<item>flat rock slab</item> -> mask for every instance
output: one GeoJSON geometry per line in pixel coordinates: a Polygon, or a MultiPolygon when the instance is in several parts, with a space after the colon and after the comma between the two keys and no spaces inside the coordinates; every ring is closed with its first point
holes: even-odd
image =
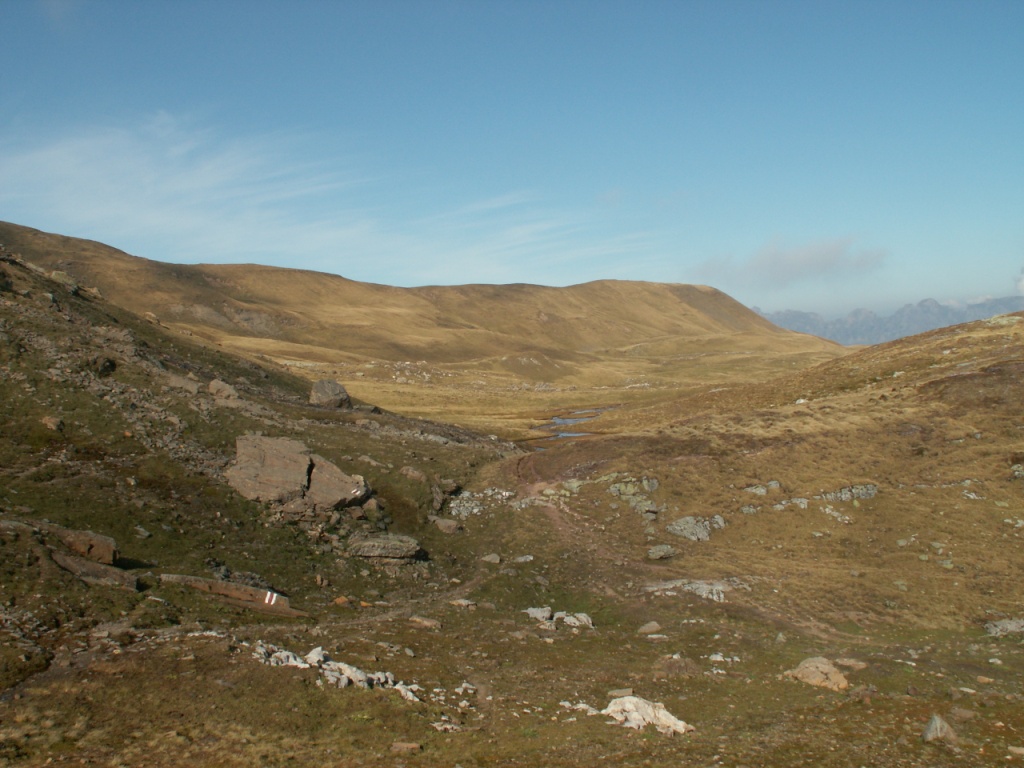
{"type": "Polygon", "coordinates": [[[87,584],[125,589],[132,591],[138,591],[138,578],[132,574],[112,566],[103,564],[84,558],[52,551],[51,556],[54,562],[63,569],[77,577],[87,584]]]}
{"type": "Polygon", "coordinates": [[[289,598],[274,591],[235,583],[178,574],[161,574],[160,579],[161,583],[172,583],[179,584],[214,595],[246,608],[276,615],[299,617],[309,616],[308,614],[291,607],[289,598]]]}
{"type": "Polygon", "coordinates": [[[839,669],[830,661],[823,657],[813,657],[804,660],[794,669],[786,671],[784,675],[813,686],[826,688],[835,691],[846,690],[849,686],[847,679],[839,669]]]}
{"type": "Polygon", "coordinates": [[[402,560],[409,560],[417,558],[422,552],[421,546],[415,538],[399,534],[385,534],[376,536],[348,541],[348,555],[367,558],[378,558],[402,560]]]}
{"type": "Polygon", "coordinates": [[[75,554],[101,564],[112,565],[120,557],[116,542],[113,538],[89,531],[81,531],[68,529],[54,524],[40,524],[41,529],[57,538],[75,554]]]}

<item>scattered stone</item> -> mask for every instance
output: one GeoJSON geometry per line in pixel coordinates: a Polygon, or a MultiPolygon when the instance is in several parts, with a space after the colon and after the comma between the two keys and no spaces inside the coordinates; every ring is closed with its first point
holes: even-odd
{"type": "Polygon", "coordinates": [[[524,609],[524,612],[531,618],[537,621],[547,621],[552,619],[553,615],[553,611],[549,606],[524,609]]]}
{"type": "Polygon", "coordinates": [[[648,724],[654,725],[659,732],[668,735],[675,733],[685,734],[696,729],[671,715],[662,703],[655,703],[636,696],[625,696],[613,699],[601,713],[610,716],[617,723],[625,727],[641,730],[648,724]]]}
{"type": "Polygon", "coordinates": [[[169,373],[165,373],[165,382],[166,386],[184,390],[190,394],[195,395],[199,393],[200,387],[199,382],[176,374],[169,373]]]}
{"type": "Polygon", "coordinates": [[[213,379],[208,386],[209,393],[218,399],[228,400],[239,399],[238,391],[231,385],[219,379],[213,379]]]}
{"type": "Polygon", "coordinates": [[[971,710],[959,707],[953,707],[949,713],[949,718],[955,722],[961,723],[969,721],[976,717],[977,713],[971,710]]]}
{"type": "Polygon", "coordinates": [[[422,747],[419,743],[409,742],[394,742],[391,746],[390,751],[393,753],[408,754],[422,751],[422,747]]]}
{"type": "Polygon", "coordinates": [[[955,744],[957,741],[957,736],[951,725],[940,716],[936,714],[931,717],[922,734],[922,740],[926,742],[942,741],[948,744],[955,744]]]}
{"type": "Polygon", "coordinates": [[[555,621],[561,619],[567,626],[575,628],[594,628],[593,622],[590,616],[585,613],[576,613],[556,612],[553,617],[555,621]]]}
{"type": "Polygon", "coordinates": [[[986,631],[990,636],[997,637],[1001,637],[1013,634],[1024,634],[1024,619],[1006,619],[987,623],[985,627],[986,631]]]}
{"type": "Polygon", "coordinates": [[[679,591],[691,593],[703,598],[718,602],[725,602],[725,593],[734,589],[744,589],[749,591],[749,585],[737,579],[731,578],[723,581],[701,581],[674,580],[649,585],[644,587],[644,591],[667,596],[675,595],[679,591]]]}
{"type": "Polygon", "coordinates": [[[823,493],[820,497],[815,497],[827,501],[840,502],[844,502],[862,499],[871,499],[878,493],[878,485],[869,483],[867,484],[858,484],[844,487],[832,492],[823,493]]]}
{"type": "Polygon", "coordinates": [[[725,520],[720,515],[716,515],[711,518],[705,518],[690,516],[679,518],[666,526],[666,532],[694,541],[709,541],[711,530],[724,528],[726,524],[725,520]]]}
{"type": "Polygon", "coordinates": [[[425,473],[410,466],[404,466],[399,471],[400,474],[412,480],[423,483],[427,483],[427,477],[425,473]]]}
{"type": "Polygon", "coordinates": [[[649,635],[659,633],[662,628],[658,622],[654,621],[650,621],[640,627],[637,631],[638,634],[645,635],[649,635]]]}
{"type": "Polygon", "coordinates": [[[685,657],[680,653],[661,656],[653,666],[653,674],[654,680],[667,680],[677,678],[695,678],[703,675],[704,671],[702,666],[691,658],[685,657]]]}
{"type": "Polygon", "coordinates": [[[574,704],[568,701],[562,701],[558,704],[564,708],[573,711],[579,711],[583,712],[589,716],[593,716],[601,714],[597,709],[581,701],[574,704]]]}
{"type": "Polygon", "coordinates": [[[51,431],[63,431],[65,426],[63,421],[59,418],[54,416],[45,416],[39,421],[51,431]]]}
{"type": "Polygon", "coordinates": [[[813,657],[803,660],[795,669],[784,672],[784,676],[790,677],[813,686],[827,688],[834,691],[846,690],[850,685],[842,673],[834,664],[824,657],[813,657]]]}
{"type": "Polygon", "coordinates": [[[710,524],[705,520],[701,518],[691,516],[687,516],[676,520],[666,526],[666,532],[694,541],[708,541],[710,537],[710,524]]]}
{"type": "Polygon", "coordinates": [[[499,554],[495,553],[491,553],[486,555],[481,558],[482,561],[492,564],[501,564],[501,558],[499,554]]]}
{"type": "Polygon", "coordinates": [[[89,367],[96,375],[102,378],[110,375],[117,369],[117,363],[113,358],[101,355],[93,358],[89,361],[89,367]]]}
{"type": "Polygon", "coordinates": [[[769,490],[779,489],[781,486],[779,482],[775,480],[772,480],[765,484],[758,484],[746,487],[742,490],[758,495],[767,495],[769,490]]]}
{"type": "Polygon", "coordinates": [[[656,545],[648,549],[647,558],[651,560],[660,560],[672,558],[678,554],[678,550],[670,545],[664,544],[656,545]]]}
{"type": "Polygon", "coordinates": [[[344,386],[332,379],[323,379],[315,382],[311,389],[309,400],[311,405],[329,408],[351,408],[351,399],[344,386]]]}
{"type": "Polygon", "coordinates": [[[317,685],[329,684],[341,688],[352,686],[363,688],[388,688],[396,690],[405,700],[412,702],[420,702],[416,692],[422,690],[416,685],[407,685],[400,681],[390,672],[367,673],[354,666],[331,660],[322,647],[315,648],[304,657],[270,644],[259,642],[255,646],[253,657],[265,664],[303,669],[316,668],[320,675],[317,685]]]}
{"type": "Polygon", "coordinates": [[[451,535],[457,533],[464,528],[457,520],[447,518],[443,518],[431,515],[429,519],[435,526],[439,530],[443,533],[451,535]]]}

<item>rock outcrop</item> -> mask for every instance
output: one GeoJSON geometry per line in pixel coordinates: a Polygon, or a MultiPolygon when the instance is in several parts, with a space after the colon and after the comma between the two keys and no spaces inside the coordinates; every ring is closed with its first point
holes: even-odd
{"type": "Polygon", "coordinates": [[[221,598],[244,607],[261,612],[290,617],[305,617],[307,613],[292,608],[288,597],[272,590],[263,589],[230,582],[177,574],[161,574],[160,579],[161,583],[180,584],[221,598]]]}

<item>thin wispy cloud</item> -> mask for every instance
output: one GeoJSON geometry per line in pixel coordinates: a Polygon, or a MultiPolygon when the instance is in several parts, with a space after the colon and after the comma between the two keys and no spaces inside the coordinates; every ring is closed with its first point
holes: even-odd
{"type": "Polygon", "coordinates": [[[5,219],[107,242],[141,256],[172,262],[254,262],[319,269],[357,279],[406,285],[431,283],[549,281],[563,263],[567,275],[636,246],[641,238],[621,235],[605,243],[588,234],[586,218],[546,208],[537,193],[512,190],[404,221],[395,213],[408,186],[404,180],[361,171],[343,159],[320,156],[310,162],[302,152],[304,146],[322,146],[300,135],[266,135],[224,140],[213,130],[162,113],[135,126],[92,127],[32,141],[0,140],[0,201],[5,219]]]}
{"type": "Polygon", "coordinates": [[[884,266],[887,256],[885,250],[859,247],[853,238],[846,237],[794,245],[788,245],[774,240],[746,258],[738,259],[728,257],[707,261],[699,268],[702,274],[713,280],[732,285],[758,285],[776,289],[784,289],[801,284],[827,282],[834,283],[845,278],[863,278],[874,274],[884,266]]]}

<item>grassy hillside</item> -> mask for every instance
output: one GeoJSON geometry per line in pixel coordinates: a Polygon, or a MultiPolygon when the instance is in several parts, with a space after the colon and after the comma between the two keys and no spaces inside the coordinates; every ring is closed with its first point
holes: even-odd
{"type": "Polygon", "coordinates": [[[110,302],[141,315],[146,313],[171,329],[244,356],[284,364],[306,379],[328,376],[344,380],[354,394],[402,412],[449,421],[511,437],[522,437],[552,410],[606,407],[651,392],[662,394],[734,380],[764,379],[847,353],[845,349],[825,340],[778,329],[715,288],[606,280],[561,289],[531,285],[473,285],[406,289],[359,283],[334,275],[249,265],[170,265],[138,258],[100,244],[0,223],[0,243],[47,269],[66,271],[85,286],[97,287],[110,302]]]}
{"type": "MultiPolygon", "coordinates": [[[[824,358],[801,338],[748,322],[725,296],[695,287],[600,283],[566,289],[470,287],[399,292],[415,314],[454,302],[437,316],[483,326],[488,314],[470,305],[487,289],[517,306],[558,307],[575,343],[614,336],[609,325],[589,334],[578,313],[613,321],[590,306],[623,303],[641,289],[654,305],[691,313],[682,319],[632,307],[615,317],[644,328],[645,343],[636,354],[619,328],[618,347],[573,350],[552,330],[546,338],[555,353],[526,362],[488,347],[489,357],[471,359],[301,358],[308,345],[250,334],[242,357],[178,323],[149,321],[115,304],[10,257],[0,263],[0,764],[18,767],[71,762],[134,765],[580,765],[1004,765],[1021,759],[1023,634],[989,634],[991,622],[1020,619],[1024,485],[1020,404],[1024,395],[1024,315],[996,318],[824,358]],[[370,482],[373,500],[311,525],[237,493],[225,480],[240,434],[298,439],[323,459],[370,482]],[[319,645],[334,659],[416,685],[419,701],[404,700],[394,688],[335,687],[315,668],[273,667],[256,660],[262,642],[304,655],[319,645]],[[121,552],[115,568],[138,581],[135,590],[82,580],[58,564],[70,552],[52,525],[114,537],[121,552]],[[626,688],[696,727],[686,736],[623,729],[573,706],[603,707],[626,688]],[[276,589],[306,616],[284,617],[160,579],[168,573],[276,589]],[[594,435],[516,446],[488,434],[527,434],[540,417],[595,405],[611,407],[568,429],[594,435]],[[400,564],[363,558],[347,545],[385,532],[417,539],[423,556],[400,564]],[[309,378],[341,370],[358,407],[330,409],[308,405],[309,378]],[[784,674],[813,656],[834,661],[847,686],[818,688],[784,674]],[[525,609],[542,607],[590,617],[593,625],[537,621],[525,609]],[[958,739],[924,742],[920,736],[933,714],[950,722],[958,739]],[[427,421],[393,409],[373,410],[385,400],[454,419],[427,421]],[[670,347],[687,328],[685,353],[670,347]]],[[[193,293],[223,308],[226,293],[197,268],[180,268],[193,293]]],[[[166,265],[139,274],[177,302],[185,289],[156,277],[166,265]]],[[[483,332],[511,336],[523,318],[500,318],[483,332]]],[[[59,248],[38,263],[71,267],[59,248]]],[[[270,307],[272,293],[264,287],[252,304],[270,307]]]]}

